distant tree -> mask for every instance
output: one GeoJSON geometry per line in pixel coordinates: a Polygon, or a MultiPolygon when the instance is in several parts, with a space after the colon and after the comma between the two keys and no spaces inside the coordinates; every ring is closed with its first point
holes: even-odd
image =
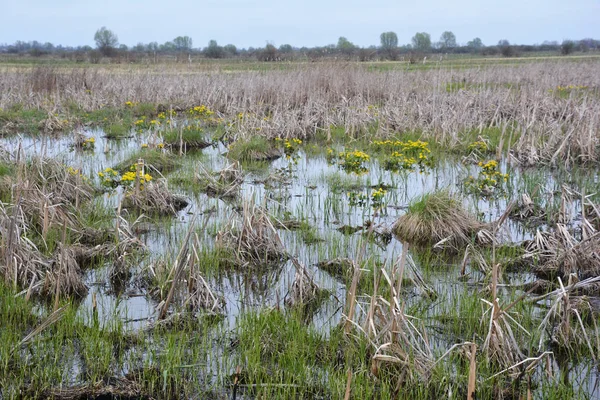
{"type": "Polygon", "coordinates": [[[224,54],[223,48],[219,46],[215,40],[210,40],[208,44],[207,48],[204,49],[204,53],[206,57],[211,58],[222,58],[224,54]]]}
{"type": "Polygon", "coordinates": [[[172,52],[175,50],[175,46],[173,42],[169,41],[168,41],[159,46],[159,50],[163,52],[172,52]]]}
{"type": "Polygon", "coordinates": [[[579,46],[581,51],[586,52],[593,48],[597,47],[596,44],[598,42],[591,38],[585,38],[579,41],[579,46]]]}
{"type": "Polygon", "coordinates": [[[145,51],[146,51],[146,47],[143,43],[139,42],[134,46],[132,47],[132,51],[136,52],[141,53],[145,51]]]}
{"type": "Polygon", "coordinates": [[[353,52],[356,47],[353,43],[351,43],[348,39],[344,37],[340,37],[337,44],[336,49],[345,54],[349,54],[353,52]]]}
{"type": "Polygon", "coordinates": [[[159,50],[159,46],[157,42],[150,42],[146,47],[148,52],[155,52],[159,50]]]}
{"type": "Polygon", "coordinates": [[[238,51],[235,45],[232,44],[228,44],[224,46],[223,49],[228,55],[233,56],[237,55],[238,53],[238,51]]]}
{"type": "Polygon", "coordinates": [[[515,51],[513,47],[514,46],[511,46],[509,41],[505,39],[498,41],[498,48],[501,54],[505,57],[510,57],[515,55],[515,51]]]}
{"type": "Polygon", "coordinates": [[[415,35],[412,39],[412,45],[415,50],[422,51],[428,51],[431,47],[431,38],[429,34],[429,33],[424,32],[420,32],[415,34],[415,35]]]}
{"type": "MultiPolygon", "coordinates": [[[[398,40],[397,36],[395,32],[389,31],[391,32],[383,32],[380,36],[380,42],[382,51],[384,52],[389,59],[394,59],[397,57],[398,49],[397,50],[398,44],[398,40]]],[[[363,56],[360,57],[363,58],[363,56]]]]}
{"type": "Polygon", "coordinates": [[[440,48],[446,50],[455,48],[457,46],[456,39],[456,38],[453,32],[449,31],[444,31],[446,32],[443,32],[440,38],[440,48]]]}
{"type": "Polygon", "coordinates": [[[380,38],[380,40],[381,48],[385,50],[397,48],[398,44],[398,38],[395,32],[389,31],[391,32],[385,32],[381,33],[380,38]]]}
{"type": "Polygon", "coordinates": [[[181,51],[190,51],[192,48],[192,39],[188,36],[177,36],[173,41],[174,46],[176,50],[181,51]]]}
{"type": "MultiPolygon", "coordinates": [[[[371,61],[377,53],[377,49],[375,46],[371,46],[368,48],[363,48],[359,49],[358,53],[359,61],[363,62],[367,61],[371,61]]],[[[392,49],[392,51],[397,51],[397,49],[392,49]]]]}
{"type": "Polygon", "coordinates": [[[560,48],[561,54],[566,55],[568,55],[572,53],[575,49],[575,43],[571,40],[564,40],[562,43],[560,48]]]}
{"type": "Polygon", "coordinates": [[[559,49],[559,45],[557,41],[545,41],[539,46],[539,50],[544,51],[558,51],[559,49]]]}
{"type": "Polygon", "coordinates": [[[277,49],[273,44],[269,43],[265,46],[265,48],[257,52],[257,57],[259,61],[276,61],[277,59],[277,49]]]}
{"type": "Polygon", "coordinates": [[[472,40],[468,42],[467,43],[467,47],[468,47],[473,50],[479,50],[484,47],[484,46],[481,39],[478,37],[477,37],[472,40]]]}
{"type": "Polygon", "coordinates": [[[127,52],[128,50],[128,46],[124,44],[122,44],[119,46],[119,50],[123,52],[127,52]]]}
{"type": "Polygon", "coordinates": [[[286,54],[293,52],[293,49],[291,45],[289,44],[284,44],[279,46],[279,52],[286,54]]]}
{"type": "Polygon", "coordinates": [[[117,35],[110,30],[103,26],[95,32],[94,38],[96,45],[99,51],[105,56],[111,56],[118,43],[118,39],[117,35]]]}

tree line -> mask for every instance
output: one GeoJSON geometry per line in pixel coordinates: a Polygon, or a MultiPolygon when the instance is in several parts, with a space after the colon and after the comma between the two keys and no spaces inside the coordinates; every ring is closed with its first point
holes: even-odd
{"type": "Polygon", "coordinates": [[[560,43],[556,41],[546,41],[541,44],[527,45],[515,45],[506,40],[501,40],[495,45],[485,45],[478,36],[464,44],[458,44],[455,34],[450,31],[443,32],[438,41],[432,41],[431,35],[426,32],[417,32],[408,44],[399,45],[397,34],[391,31],[381,33],[379,46],[360,47],[354,44],[345,37],[339,37],[337,44],[313,47],[295,47],[289,44],[284,44],[277,47],[270,42],[263,48],[255,48],[251,47],[239,49],[233,44],[222,46],[214,40],[209,40],[207,47],[195,48],[191,36],[179,36],[170,41],[160,44],[156,42],[140,43],[130,47],[119,43],[117,34],[103,26],[94,35],[95,48],[88,46],[67,47],[34,41],[30,42],[18,41],[10,45],[0,45],[0,53],[40,56],[51,54],[58,54],[64,57],[71,57],[79,61],[99,62],[102,57],[126,58],[129,62],[144,57],[157,57],[157,55],[170,55],[184,60],[199,55],[209,58],[253,57],[262,61],[290,60],[297,58],[313,59],[323,57],[332,57],[365,61],[379,59],[397,60],[401,58],[422,57],[427,54],[464,54],[501,55],[507,57],[517,56],[524,53],[541,51],[556,52],[567,55],[577,51],[596,51],[600,49],[600,41],[589,38],[575,41],[566,39],[560,43]]]}

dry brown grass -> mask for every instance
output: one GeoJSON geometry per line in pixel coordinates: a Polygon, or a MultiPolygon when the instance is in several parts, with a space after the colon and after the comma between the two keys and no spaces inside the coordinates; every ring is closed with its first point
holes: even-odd
{"type": "Polygon", "coordinates": [[[292,257],[292,262],[296,269],[295,279],[294,280],[291,287],[285,297],[284,302],[289,307],[301,308],[305,309],[309,307],[316,310],[318,304],[324,297],[325,291],[316,284],[304,265],[298,261],[295,257],[292,257]]]}
{"type": "MultiPolygon", "coordinates": [[[[364,135],[373,122],[379,122],[375,135],[385,137],[398,132],[423,131],[423,137],[451,147],[461,142],[465,131],[482,131],[488,127],[511,127],[505,134],[505,142],[513,135],[515,157],[524,164],[549,163],[598,162],[600,99],[597,89],[600,85],[597,61],[557,62],[548,61],[523,65],[475,67],[456,70],[442,68],[422,71],[391,70],[383,72],[369,71],[361,64],[345,64],[291,65],[286,71],[211,73],[158,66],[151,69],[98,67],[83,69],[42,71],[28,68],[7,69],[0,74],[0,108],[7,109],[14,104],[43,108],[51,112],[64,112],[69,104],[79,104],[83,110],[90,111],[105,107],[122,107],[125,101],[159,104],[183,109],[204,103],[221,116],[234,116],[241,111],[246,117],[235,126],[242,136],[250,137],[257,134],[267,137],[311,137],[320,132],[328,134],[330,126],[342,126],[352,136],[364,135]],[[565,97],[552,92],[557,85],[586,85],[590,88],[565,97]],[[446,90],[448,82],[468,82],[467,86],[459,90],[446,90]],[[377,105],[376,113],[367,106],[377,105]]],[[[48,129],[55,130],[50,119],[48,129]]]]}
{"type": "Polygon", "coordinates": [[[171,303],[179,298],[183,309],[193,312],[201,311],[207,313],[221,313],[225,305],[225,299],[213,291],[200,272],[201,260],[199,254],[202,244],[197,234],[192,234],[196,217],[195,215],[174,261],[164,259],[153,266],[148,266],[148,271],[151,275],[150,280],[153,285],[150,289],[160,300],[158,321],[168,318],[178,318],[182,313],[172,312],[168,317],[168,313],[171,303]]]}
{"type": "Polygon", "coordinates": [[[250,267],[262,269],[278,266],[289,257],[284,248],[267,212],[261,207],[254,204],[247,200],[243,201],[241,213],[237,216],[233,215],[226,227],[217,234],[216,246],[226,251],[230,256],[230,260],[237,268],[250,267]]]}
{"type": "Polygon", "coordinates": [[[93,197],[94,190],[80,172],[66,166],[58,161],[37,157],[25,159],[20,148],[15,154],[1,153],[4,161],[13,164],[17,173],[3,180],[1,189],[10,200],[10,204],[0,203],[0,233],[2,244],[0,248],[0,274],[12,287],[26,289],[26,296],[39,295],[46,299],[73,297],[80,298],[88,292],[84,283],[82,269],[95,259],[112,256],[117,258],[140,244],[130,235],[123,235],[117,246],[114,232],[86,227],[80,216],[78,208],[93,197]],[[56,238],[56,248],[51,255],[48,235],[51,230],[62,233],[62,238],[56,238]],[[67,231],[71,237],[67,241],[67,231]],[[70,244],[70,240],[74,240],[76,244],[70,244]]]}
{"type": "Polygon", "coordinates": [[[600,275],[600,232],[597,232],[593,225],[587,218],[598,216],[598,207],[582,195],[582,211],[580,216],[571,215],[569,211],[572,207],[572,199],[575,192],[564,187],[557,225],[550,231],[537,231],[535,237],[527,246],[526,253],[522,258],[526,260],[536,260],[537,264],[533,268],[534,272],[543,277],[560,275],[564,280],[574,273],[580,281],[600,275]],[[577,225],[582,235],[576,235],[572,229],[577,225]],[[586,214],[586,210],[593,210],[594,214],[586,214]],[[575,219],[579,219],[580,223],[575,224],[575,219]]]}
{"type": "Polygon", "coordinates": [[[244,174],[238,161],[234,163],[230,164],[218,172],[212,173],[208,171],[201,165],[198,166],[198,170],[195,175],[195,179],[199,182],[209,196],[232,199],[238,196],[240,187],[244,180],[244,174]]]}
{"type": "Polygon", "coordinates": [[[148,183],[141,189],[137,190],[133,189],[127,192],[123,199],[123,208],[133,210],[146,214],[173,215],[188,205],[188,201],[182,196],[174,194],[169,190],[166,179],[159,179],[148,183]]]}
{"type": "Polygon", "coordinates": [[[550,298],[550,305],[546,314],[539,327],[540,334],[539,348],[542,348],[544,341],[548,339],[555,344],[563,348],[572,349],[579,347],[588,348],[591,357],[595,360],[597,356],[596,350],[600,334],[598,327],[597,320],[600,313],[600,301],[597,297],[577,296],[576,293],[592,289],[596,289],[600,279],[599,275],[579,282],[575,275],[571,275],[566,286],[558,277],[558,289],[547,294],[531,299],[532,303],[550,298]],[[587,322],[592,324],[586,324],[584,319],[587,314],[587,322]]]}
{"type": "MultiPolygon", "coordinates": [[[[391,297],[387,299],[378,294],[378,279],[374,278],[374,293],[371,297],[367,310],[359,312],[359,317],[355,323],[351,314],[346,323],[351,324],[357,334],[366,338],[373,350],[371,372],[376,376],[387,372],[397,380],[397,389],[406,384],[414,383],[420,380],[428,380],[431,370],[436,363],[429,338],[423,324],[420,320],[405,313],[405,305],[399,292],[399,284],[403,278],[404,263],[406,259],[405,250],[401,259],[399,268],[394,268],[394,275],[390,278],[384,269],[380,270],[391,293],[391,297]]],[[[349,301],[355,302],[354,298],[349,301]]]]}
{"type": "Polygon", "coordinates": [[[37,248],[26,236],[28,229],[27,221],[22,208],[17,206],[7,207],[1,204],[0,209],[0,236],[1,240],[0,253],[0,274],[4,277],[5,281],[16,288],[19,287],[27,288],[30,292],[44,280],[45,272],[52,265],[50,260],[43,256],[37,248]]]}
{"type": "Polygon", "coordinates": [[[442,242],[449,243],[454,246],[460,246],[472,241],[475,235],[486,226],[479,222],[464,209],[460,201],[446,191],[439,191],[424,195],[409,206],[407,213],[401,216],[394,224],[392,228],[393,234],[403,241],[420,245],[435,244],[442,242]]]}

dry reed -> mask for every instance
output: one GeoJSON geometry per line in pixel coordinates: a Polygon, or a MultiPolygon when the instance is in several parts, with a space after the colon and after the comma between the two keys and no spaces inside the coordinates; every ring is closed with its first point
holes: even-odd
{"type": "MultiPolygon", "coordinates": [[[[330,134],[329,126],[342,126],[350,136],[362,136],[374,122],[379,122],[376,135],[384,138],[397,132],[420,131],[425,139],[439,142],[452,147],[464,140],[461,132],[474,131],[481,133],[489,127],[509,127],[513,135],[512,151],[515,158],[524,164],[532,165],[539,162],[562,164],[598,162],[600,98],[594,88],[600,87],[596,61],[563,62],[548,62],[506,66],[471,67],[457,70],[448,68],[418,71],[391,70],[384,72],[373,72],[359,64],[339,64],[291,65],[284,71],[223,73],[207,74],[203,71],[182,73],[168,66],[157,66],[150,72],[137,68],[49,69],[13,68],[0,73],[0,109],[7,109],[16,104],[45,109],[52,113],[67,109],[68,104],[78,104],[83,110],[90,111],[105,107],[121,107],[126,101],[173,105],[174,109],[186,109],[203,103],[223,117],[244,113],[244,118],[236,124],[241,136],[290,137],[310,138],[319,132],[330,134]],[[590,89],[572,93],[565,97],[556,93],[557,86],[571,84],[585,85],[590,89]],[[448,90],[448,82],[466,82],[465,87],[458,90],[448,90]],[[369,106],[377,105],[376,113],[369,106]]],[[[50,118],[44,123],[49,131],[58,129],[50,118]]]]}

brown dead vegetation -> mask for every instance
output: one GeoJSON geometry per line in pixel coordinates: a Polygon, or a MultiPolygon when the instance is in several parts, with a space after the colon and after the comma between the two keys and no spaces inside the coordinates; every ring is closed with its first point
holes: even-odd
{"type": "Polygon", "coordinates": [[[138,190],[134,189],[127,192],[123,199],[123,208],[133,210],[145,214],[171,215],[175,215],[189,204],[185,197],[174,194],[169,190],[167,183],[165,179],[160,179],[145,184],[144,187],[138,190]]]}
{"type": "MultiPolygon", "coordinates": [[[[370,126],[377,122],[377,137],[387,137],[398,132],[423,132],[424,139],[437,142],[450,147],[461,145],[462,132],[482,132],[487,128],[508,127],[503,134],[504,144],[512,137],[511,145],[514,158],[527,166],[541,162],[551,164],[598,163],[600,103],[597,90],[600,85],[595,61],[557,63],[548,61],[507,66],[488,65],[483,74],[479,65],[460,69],[446,68],[405,72],[404,68],[385,71],[372,71],[360,64],[339,65],[326,63],[289,65],[285,71],[239,71],[235,74],[177,73],[168,66],[158,65],[151,70],[119,69],[98,67],[93,69],[13,68],[2,72],[0,79],[0,95],[0,109],[7,109],[15,105],[46,109],[52,114],[66,110],[69,104],[79,104],[82,110],[91,111],[106,107],[120,108],[127,101],[156,104],[168,104],[170,109],[183,110],[202,104],[224,116],[245,115],[236,125],[242,136],[289,137],[309,138],[320,132],[330,135],[330,126],[342,127],[353,137],[366,135],[370,126]],[[579,84],[588,86],[565,97],[556,93],[557,84],[579,84]],[[463,90],[445,90],[448,82],[469,82],[463,90]],[[378,105],[376,113],[369,106],[378,105]]],[[[50,131],[60,129],[59,124],[50,116],[43,126],[50,131]]]]}
{"type": "Polygon", "coordinates": [[[281,265],[288,257],[268,214],[263,208],[245,200],[242,205],[242,209],[238,216],[232,215],[227,227],[218,233],[216,241],[216,246],[226,251],[230,256],[230,261],[238,268],[250,267],[261,268],[269,268],[281,265]]]}

